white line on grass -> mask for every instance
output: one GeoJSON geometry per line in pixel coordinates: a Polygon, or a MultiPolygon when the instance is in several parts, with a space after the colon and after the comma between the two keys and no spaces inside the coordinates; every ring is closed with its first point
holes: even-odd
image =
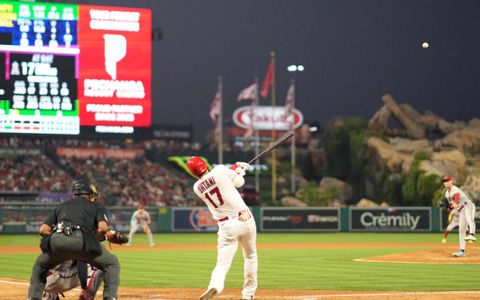
{"type": "MultiPolygon", "coordinates": [[[[294,299],[311,300],[315,300],[327,298],[340,297],[364,297],[387,296],[402,296],[406,295],[411,296],[434,295],[449,295],[472,294],[476,294],[480,295],[480,291],[429,291],[427,292],[397,292],[387,293],[389,292],[381,293],[371,293],[349,294],[340,294],[318,295],[313,295],[291,296],[262,296],[261,299],[294,299]]],[[[29,286],[29,283],[10,281],[0,280],[0,282],[4,283],[29,286]]],[[[227,296],[218,295],[219,299],[227,297],[227,296]]],[[[72,289],[75,291],[80,291],[80,289],[72,289]]],[[[156,298],[149,300],[157,300],[156,298]]]]}
{"type": "MultiPolygon", "coordinates": [[[[29,286],[30,284],[31,283],[20,282],[10,281],[0,280],[1,283],[3,283],[19,285],[29,286]]],[[[81,289],[80,289],[74,288],[76,289],[72,289],[72,291],[81,291],[81,289]]],[[[96,293],[103,294],[103,291],[99,291],[96,293]]]]}

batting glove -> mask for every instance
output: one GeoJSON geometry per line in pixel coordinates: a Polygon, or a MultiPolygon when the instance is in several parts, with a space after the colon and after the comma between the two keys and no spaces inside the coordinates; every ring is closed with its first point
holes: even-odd
{"type": "Polygon", "coordinates": [[[243,169],[239,167],[236,169],[235,168],[235,172],[238,174],[236,175],[245,176],[245,173],[244,169],[243,169]]]}
{"type": "Polygon", "coordinates": [[[250,168],[250,165],[248,163],[242,162],[236,162],[236,165],[246,171],[250,168]]]}
{"type": "Polygon", "coordinates": [[[249,209],[245,209],[241,211],[239,215],[239,220],[243,222],[247,221],[248,220],[252,217],[252,214],[250,210],[249,209]]]}

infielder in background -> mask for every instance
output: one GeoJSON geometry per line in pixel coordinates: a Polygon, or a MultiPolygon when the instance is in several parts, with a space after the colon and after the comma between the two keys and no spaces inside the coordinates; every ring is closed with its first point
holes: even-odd
{"type": "Polygon", "coordinates": [[[198,300],[209,300],[223,291],[226,276],[238,247],[238,242],[242,246],[244,261],[244,283],[242,293],[242,299],[254,299],[255,292],[257,287],[257,276],[258,262],[256,248],[256,224],[251,212],[236,189],[244,185],[245,181],[243,177],[250,166],[246,163],[238,162],[230,168],[223,165],[216,166],[212,171],[208,171],[208,165],[200,157],[194,156],[187,161],[188,170],[198,179],[194,185],[193,189],[197,196],[205,202],[211,213],[213,218],[218,221],[218,230],[217,263],[211,275],[211,279],[207,290],[198,300]]]}
{"type": "Polygon", "coordinates": [[[129,236],[129,241],[126,246],[131,246],[131,245],[135,232],[140,228],[147,234],[150,244],[150,246],[154,246],[153,236],[149,225],[151,223],[151,219],[149,213],[145,210],[143,205],[139,205],[137,210],[132,214],[131,221],[131,228],[128,238],[129,236]]]}
{"type": "Polygon", "coordinates": [[[475,235],[475,221],[474,223],[475,206],[470,200],[464,193],[461,189],[454,185],[451,176],[443,176],[443,182],[446,189],[445,196],[449,202],[450,206],[454,209],[458,211],[459,215],[459,239],[460,249],[456,252],[451,254],[455,257],[461,257],[465,256],[465,249],[466,241],[476,241],[475,235]],[[469,233],[467,236],[466,233],[467,229],[469,229],[469,233]]]}

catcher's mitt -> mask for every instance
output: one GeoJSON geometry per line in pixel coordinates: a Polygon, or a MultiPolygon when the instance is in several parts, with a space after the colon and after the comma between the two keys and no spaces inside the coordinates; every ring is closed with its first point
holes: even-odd
{"type": "Polygon", "coordinates": [[[448,200],[446,199],[441,199],[439,202],[439,207],[443,209],[444,210],[445,210],[449,209],[450,205],[448,200]]]}
{"type": "Polygon", "coordinates": [[[119,244],[123,244],[128,243],[129,240],[125,235],[112,229],[109,229],[106,234],[106,238],[110,243],[119,244]]]}

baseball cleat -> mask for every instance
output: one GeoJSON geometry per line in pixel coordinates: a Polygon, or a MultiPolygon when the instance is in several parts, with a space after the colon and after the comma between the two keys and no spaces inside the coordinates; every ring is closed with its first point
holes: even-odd
{"type": "Polygon", "coordinates": [[[131,245],[131,243],[127,243],[126,246],[130,247],[131,245]]]}
{"type": "Polygon", "coordinates": [[[442,241],[442,243],[446,243],[446,238],[443,238],[442,241]]]}
{"type": "Polygon", "coordinates": [[[150,242],[150,246],[152,246],[152,247],[156,245],[152,242],[151,244],[150,242]]]}
{"type": "Polygon", "coordinates": [[[465,254],[464,250],[460,250],[462,249],[458,250],[457,252],[453,253],[452,254],[453,257],[464,257],[465,255],[465,254]]]}
{"type": "Polygon", "coordinates": [[[89,291],[82,289],[80,294],[78,300],[91,300],[92,298],[91,299],[89,291]]]}
{"type": "Polygon", "coordinates": [[[473,234],[469,234],[469,235],[465,237],[465,241],[474,241],[472,242],[476,241],[476,239],[474,235],[473,234]]]}
{"type": "Polygon", "coordinates": [[[200,300],[209,300],[213,298],[217,293],[217,289],[215,288],[211,288],[208,290],[203,294],[201,296],[199,299],[200,300]]]}

